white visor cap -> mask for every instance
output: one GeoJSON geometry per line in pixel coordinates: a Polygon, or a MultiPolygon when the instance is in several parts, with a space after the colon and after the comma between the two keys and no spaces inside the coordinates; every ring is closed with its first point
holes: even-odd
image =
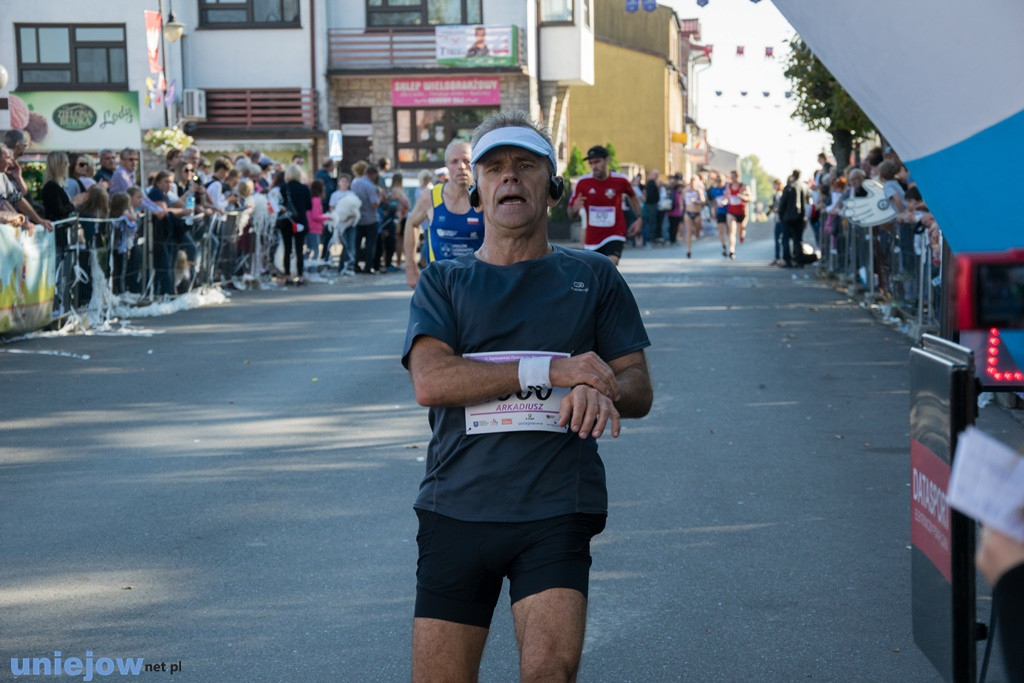
{"type": "Polygon", "coordinates": [[[546,158],[551,162],[552,174],[557,168],[557,162],[553,148],[539,133],[531,128],[520,126],[507,126],[492,130],[481,137],[472,151],[471,163],[474,167],[486,153],[495,148],[505,146],[513,146],[522,148],[546,158]]]}

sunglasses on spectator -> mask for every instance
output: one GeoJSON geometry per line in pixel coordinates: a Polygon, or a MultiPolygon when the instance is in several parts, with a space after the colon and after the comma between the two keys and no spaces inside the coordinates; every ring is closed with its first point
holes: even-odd
{"type": "Polygon", "coordinates": [[[88,165],[88,163],[84,161],[80,161],[75,165],[78,167],[87,167],[88,165]]]}

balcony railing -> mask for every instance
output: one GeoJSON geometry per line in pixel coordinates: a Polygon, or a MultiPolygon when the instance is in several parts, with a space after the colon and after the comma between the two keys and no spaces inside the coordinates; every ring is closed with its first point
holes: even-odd
{"type": "Polygon", "coordinates": [[[283,128],[312,129],[316,123],[316,91],[311,89],[289,88],[261,88],[257,89],[206,89],[206,120],[198,124],[200,128],[236,129],[283,128]]]}
{"type": "MultiPolygon", "coordinates": [[[[405,29],[388,29],[368,31],[361,29],[328,29],[329,70],[366,71],[403,69],[418,69],[445,70],[452,67],[438,63],[436,48],[437,43],[434,30],[412,31],[405,29]]],[[[525,48],[524,31],[518,30],[516,68],[521,68],[525,63],[525,48]]],[[[495,68],[481,65],[484,69],[495,68]]]]}

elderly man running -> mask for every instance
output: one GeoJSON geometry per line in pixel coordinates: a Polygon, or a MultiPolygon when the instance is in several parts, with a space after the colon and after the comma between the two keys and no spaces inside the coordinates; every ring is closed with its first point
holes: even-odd
{"type": "Polygon", "coordinates": [[[445,158],[450,180],[434,186],[430,193],[423,193],[407,218],[403,245],[406,256],[406,279],[411,289],[415,287],[421,274],[415,249],[416,238],[423,224],[427,223],[426,239],[428,252],[428,262],[458,257],[473,252],[483,243],[484,225],[482,214],[470,204],[468,190],[472,182],[471,167],[471,145],[463,140],[453,140],[446,149],[445,158]]]}
{"type": "Polygon", "coordinates": [[[508,577],[523,680],[575,680],[583,645],[590,563],[590,539],[604,528],[608,495],[596,440],[607,432],[619,437],[621,418],[644,416],[654,395],[643,350],[650,344],[633,296],[612,262],[603,255],[553,246],[547,239],[547,212],[563,192],[550,137],[522,111],[506,111],[488,117],[474,132],[471,202],[482,210],[488,229],[477,252],[435,263],[423,271],[413,297],[402,361],[409,370],[418,403],[429,407],[433,436],[428,449],[426,471],[414,507],[419,518],[417,588],[413,637],[413,681],[475,681],[493,613],[504,578],[508,577]]]}

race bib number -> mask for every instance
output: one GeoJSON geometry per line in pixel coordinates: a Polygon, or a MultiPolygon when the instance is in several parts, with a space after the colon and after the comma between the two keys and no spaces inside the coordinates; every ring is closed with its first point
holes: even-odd
{"type": "MultiPolygon", "coordinates": [[[[523,431],[545,431],[563,433],[568,429],[557,425],[561,399],[568,394],[569,388],[552,388],[548,389],[532,389],[524,393],[520,391],[486,402],[465,408],[466,435],[523,431]]],[[[569,357],[564,353],[521,351],[465,354],[466,358],[488,362],[508,362],[530,357],[549,356],[556,358],[569,357]]]]}
{"type": "Polygon", "coordinates": [[[718,196],[715,201],[717,206],[726,206],[728,202],[728,200],[723,196],[718,196]]]}
{"type": "Polygon", "coordinates": [[[616,220],[616,213],[614,207],[595,206],[589,208],[588,221],[589,225],[595,227],[614,227],[616,220]]]}
{"type": "Polygon", "coordinates": [[[742,204],[743,202],[740,196],[736,195],[731,195],[729,198],[729,204],[733,206],[742,204]]]}

